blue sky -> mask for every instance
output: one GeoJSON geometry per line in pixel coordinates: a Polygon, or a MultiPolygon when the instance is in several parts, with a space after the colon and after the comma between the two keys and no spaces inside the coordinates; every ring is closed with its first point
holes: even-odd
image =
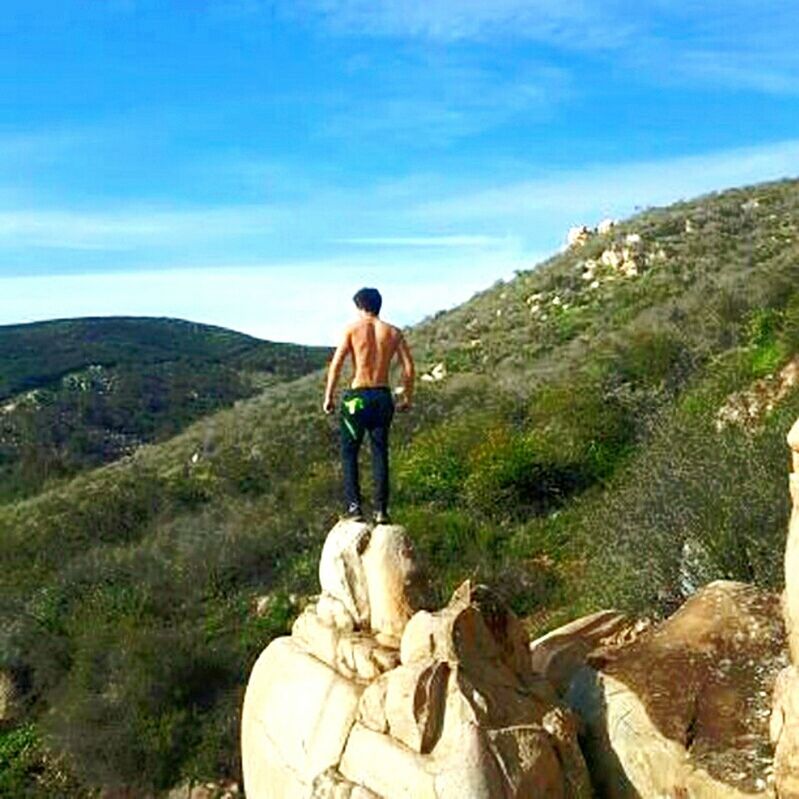
{"type": "Polygon", "coordinates": [[[799,173],[799,3],[690,0],[641,3],[585,0],[3,0],[0,20],[0,324],[66,316],[120,314],[166,315],[219,324],[275,340],[329,343],[352,314],[350,296],[364,283],[382,288],[386,317],[405,325],[532,265],[561,246],[567,227],[722,188],[799,173]]]}

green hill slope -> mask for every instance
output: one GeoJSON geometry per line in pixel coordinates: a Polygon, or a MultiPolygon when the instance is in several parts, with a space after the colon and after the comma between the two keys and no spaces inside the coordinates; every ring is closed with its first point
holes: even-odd
{"type": "MultiPolygon", "coordinates": [[[[542,631],[575,614],[611,604],[652,615],[668,611],[700,582],[726,576],[777,586],[787,517],[785,432],[799,411],[799,394],[788,384],[770,411],[744,425],[719,423],[719,409],[758,380],[767,394],[778,383],[777,373],[799,350],[799,181],[785,181],[727,192],[644,213],[408,331],[422,377],[414,412],[398,417],[393,435],[394,517],[408,526],[440,598],[468,575],[498,584],[533,631],[542,631]]],[[[238,710],[248,670],[267,640],[285,631],[297,609],[297,598],[316,589],[316,565],[323,538],[339,507],[339,471],[333,420],[320,413],[323,372],[315,372],[200,420],[175,437],[28,499],[0,508],[0,664],[20,686],[25,725],[14,730],[67,757],[63,763],[88,784],[165,788],[183,778],[237,775],[238,710]],[[258,596],[268,596],[259,615],[253,608],[258,596]]],[[[32,771],[8,744],[8,774],[29,786],[32,771]]],[[[51,786],[57,778],[48,771],[39,783],[51,786]]]]}
{"type": "Polygon", "coordinates": [[[0,501],[36,493],[48,479],[65,478],[128,454],[143,443],[161,440],[175,434],[193,420],[251,395],[276,382],[291,379],[320,367],[329,355],[328,349],[268,342],[226,329],[174,319],[109,317],[71,319],[0,327],[0,501]]]}

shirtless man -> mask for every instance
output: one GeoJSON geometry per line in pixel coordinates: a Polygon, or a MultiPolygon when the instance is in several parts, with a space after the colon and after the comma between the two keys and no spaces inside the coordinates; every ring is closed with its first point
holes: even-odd
{"type": "Polygon", "coordinates": [[[388,523],[388,446],[389,430],[395,407],[389,383],[389,367],[395,355],[399,356],[403,370],[402,382],[403,388],[397,411],[405,411],[411,407],[415,372],[413,359],[408,346],[400,330],[378,318],[383,298],[375,288],[362,288],[353,297],[360,318],[347,327],[329,366],[323,409],[328,415],[335,410],[333,397],[346,356],[353,358],[354,373],[351,387],[343,392],[340,414],[341,449],[347,510],[343,518],[363,521],[358,466],[358,453],[366,431],[370,436],[374,490],[374,520],[377,524],[388,523]]]}

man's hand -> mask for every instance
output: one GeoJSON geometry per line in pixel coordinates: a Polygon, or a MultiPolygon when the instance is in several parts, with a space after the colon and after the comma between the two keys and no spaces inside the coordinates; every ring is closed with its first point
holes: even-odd
{"type": "Polygon", "coordinates": [[[335,406],[332,398],[326,396],[323,402],[323,410],[325,414],[331,414],[334,412],[335,406]]]}
{"type": "Polygon", "coordinates": [[[406,412],[410,410],[412,406],[411,401],[406,397],[401,397],[396,405],[396,410],[399,412],[406,412]]]}

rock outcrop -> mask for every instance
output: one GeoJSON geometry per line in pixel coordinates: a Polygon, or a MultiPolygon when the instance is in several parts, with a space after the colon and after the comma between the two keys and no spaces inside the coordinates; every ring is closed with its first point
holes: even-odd
{"type": "Polygon", "coordinates": [[[785,588],[782,605],[791,661],[791,665],[785,668],[778,678],[774,692],[771,722],[771,739],[775,746],[774,770],[778,799],[799,799],[799,419],[788,434],[788,443],[792,453],[792,469],[789,479],[792,508],[785,554],[785,588]]]}
{"type": "Polygon", "coordinates": [[[715,422],[716,430],[720,432],[727,427],[737,425],[749,431],[755,430],[778,405],[786,399],[799,383],[799,355],[790,359],[777,374],[758,379],[746,390],[731,394],[717,412],[715,422]]]}
{"type": "Polygon", "coordinates": [[[549,681],[560,695],[565,693],[577,671],[585,665],[590,655],[603,647],[616,647],[631,641],[647,624],[634,621],[624,614],[614,610],[603,610],[575,620],[537,639],[530,644],[531,664],[534,671],[549,681]]]}
{"type": "Polygon", "coordinates": [[[582,225],[572,226],[567,233],[567,247],[572,248],[582,247],[590,238],[594,231],[583,223],[582,225]]]}
{"type": "Polygon", "coordinates": [[[274,640],[262,653],[251,672],[242,712],[242,753],[245,790],[249,799],[347,799],[507,799],[535,796],[568,799],[587,799],[591,794],[587,770],[577,741],[576,717],[558,701],[551,685],[532,670],[527,640],[519,621],[488,589],[465,582],[444,609],[434,612],[418,609],[417,590],[418,577],[409,540],[402,528],[345,522],[333,527],[325,544],[320,567],[321,596],[295,621],[291,636],[274,640]]]}
{"type": "Polygon", "coordinates": [[[785,650],[777,597],[744,583],[717,581],[699,590],[670,618],[616,651],[601,650],[588,656],[590,662],[573,673],[566,697],[585,723],[584,750],[598,794],[604,797],[684,797],[694,799],[736,799],[767,794],[770,759],[767,729],[768,710],[755,700],[767,696],[785,650]]]}
{"type": "Polygon", "coordinates": [[[16,681],[13,675],[10,671],[0,670],[0,724],[12,722],[18,718],[20,711],[20,692],[16,681]]]}

